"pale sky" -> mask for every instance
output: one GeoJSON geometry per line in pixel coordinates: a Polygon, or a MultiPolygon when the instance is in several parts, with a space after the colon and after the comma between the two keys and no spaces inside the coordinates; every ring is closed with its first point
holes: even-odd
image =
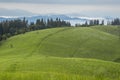
{"type": "Polygon", "coordinates": [[[25,15],[42,14],[48,14],[52,13],[57,14],[72,14],[76,15],[74,14],[85,16],[99,16],[97,17],[105,16],[109,16],[120,17],[120,0],[0,0],[0,16],[3,15],[1,16],[10,15],[25,15]]]}

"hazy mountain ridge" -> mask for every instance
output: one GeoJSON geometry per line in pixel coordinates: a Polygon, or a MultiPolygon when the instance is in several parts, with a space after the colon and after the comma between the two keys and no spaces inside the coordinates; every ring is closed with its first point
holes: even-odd
{"type": "MultiPolygon", "coordinates": [[[[80,16],[80,18],[78,15],[78,17],[63,15],[36,15],[34,16],[29,16],[25,17],[27,19],[29,23],[30,22],[34,22],[38,19],[45,19],[43,20],[51,19],[51,18],[55,20],[56,18],[60,18],[62,20],[68,21],[73,25],[75,25],[77,23],[85,23],[83,22],[96,19],[101,20],[110,21],[114,19],[115,18],[109,17],[104,17],[106,18],[102,17],[84,17],[80,16]]],[[[0,19],[0,21],[11,20],[17,19],[17,18],[21,19],[25,18],[24,17],[16,16],[1,16],[0,19]]]]}

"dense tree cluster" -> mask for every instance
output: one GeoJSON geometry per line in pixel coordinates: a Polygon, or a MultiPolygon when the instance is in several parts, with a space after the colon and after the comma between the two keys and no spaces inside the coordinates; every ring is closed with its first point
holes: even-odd
{"type": "Polygon", "coordinates": [[[0,22],[0,42],[2,40],[6,40],[6,38],[11,36],[23,33],[25,33],[27,28],[28,23],[26,19],[25,21],[25,17],[23,20],[18,19],[9,21],[5,20],[7,21],[0,22]]]}
{"type": "Polygon", "coordinates": [[[37,19],[35,24],[34,22],[28,23],[28,22],[25,18],[23,19],[22,20],[20,19],[12,20],[8,21],[8,20],[1,22],[0,23],[0,42],[2,40],[6,40],[8,37],[13,36],[19,34],[24,34],[25,32],[37,30],[49,28],[59,27],[70,26],[72,25],[68,22],[62,20],[58,18],[54,19],[56,20],[51,19],[45,20],[41,19],[37,19]]]}
{"type": "Polygon", "coordinates": [[[111,25],[120,25],[120,19],[118,18],[114,19],[111,23],[111,25]]]}
{"type": "Polygon", "coordinates": [[[51,28],[60,27],[71,26],[71,24],[70,23],[65,21],[58,18],[55,19],[57,20],[53,20],[51,17],[51,19],[47,19],[47,21],[45,21],[42,19],[38,19],[37,18],[36,23],[31,22],[29,26],[29,30],[37,30],[42,29],[51,28]]]}

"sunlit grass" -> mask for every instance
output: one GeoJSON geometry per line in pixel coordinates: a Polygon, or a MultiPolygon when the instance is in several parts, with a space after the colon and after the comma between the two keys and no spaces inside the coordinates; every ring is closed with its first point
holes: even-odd
{"type": "Polygon", "coordinates": [[[120,58],[120,43],[118,39],[118,36],[107,33],[95,28],[90,28],[84,27],[86,28],[58,28],[42,30],[30,32],[12,37],[6,40],[7,41],[2,41],[0,45],[0,80],[119,80],[120,78],[120,64],[118,63],[112,62],[114,61],[119,58],[120,58]]]}

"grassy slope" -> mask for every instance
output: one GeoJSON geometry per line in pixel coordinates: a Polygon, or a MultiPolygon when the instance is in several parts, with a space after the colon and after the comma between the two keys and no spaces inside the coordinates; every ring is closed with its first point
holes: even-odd
{"type": "Polygon", "coordinates": [[[116,36],[106,33],[96,30],[94,30],[90,28],[76,28],[74,29],[70,29],[60,33],[57,33],[57,35],[53,35],[50,37],[49,37],[43,41],[38,52],[39,53],[41,53],[45,55],[53,56],[70,57],[78,57],[93,58],[107,60],[114,60],[119,57],[120,57],[119,53],[120,53],[119,47],[120,47],[118,38],[116,36]],[[51,54],[49,53],[50,51],[51,53],[51,54]]]}
{"type": "Polygon", "coordinates": [[[1,73],[0,75],[0,79],[9,80],[17,79],[24,80],[67,80],[76,80],[74,79],[80,80],[78,79],[85,80],[119,80],[120,76],[120,64],[112,62],[97,60],[95,59],[100,59],[112,61],[120,57],[119,53],[120,53],[119,47],[119,42],[117,37],[113,35],[94,29],[88,28],[56,28],[54,29],[50,29],[32,32],[16,36],[10,38],[6,41],[2,42],[1,46],[0,47],[0,69],[1,73]],[[86,59],[88,58],[95,58],[93,59],[86,59]],[[10,46],[12,45],[13,47],[10,46]]]}
{"type": "Polygon", "coordinates": [[[119,26],[93,26],[92,28],[100,30],[114,35],[119,36],[120,34],[119,32],[120,30],[119,26]]]}

